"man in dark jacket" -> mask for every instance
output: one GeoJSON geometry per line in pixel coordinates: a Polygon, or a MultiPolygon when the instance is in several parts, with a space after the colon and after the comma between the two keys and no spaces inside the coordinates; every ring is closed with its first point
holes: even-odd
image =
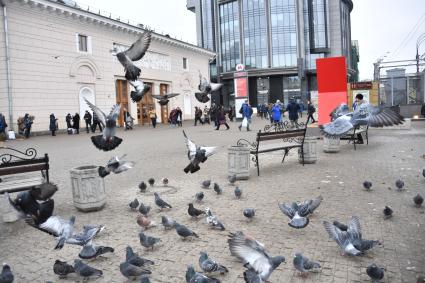
{"type": "Polygon", "coordinates": [[[296,97],[293,97],[291,98],[286,110],[287,111],[289,112],[289,118],[291,123],[291,127],[294,128],[294,126],[298,128],[298,122],[297,124],[298,116],[298,112],[300,111],[300,107],[298,103],[296,103],[295,98],[296,97]]]}
{"type": "Polygon", "coordinates": [[[86,132],[89,133],[89,126],[91,129],[92,125],[92,116],[89,112],[89,111],[86,110],[84,115],[83,118],[85,120],[86,128],[86,132]]]}
{"type": "Polygon", "coordinates": [[[79,134],[80,122],[80,117],[78,113],[75,113],[75,114],[72,119],[73,119],[73,127],[76,131],[76,134],[79,134]]]}
{"type": "Polygon", "coordinates": [[[66,117],[67,130],[71,128],[72,128],[72,122],[71,124],[72,118],[72,117],[70,113],[68,113],[66,117]]]}
{"type": "Polygon", "coordinates": [[[307,107],[308,118],[307,116],[307,123],[309,120],[313,122],[311,123],[316,123],[315,119],[314,119],[313,115],[316,111],[315,107],[313,105],[309,99],[307,102],[308,106],[307,107]]]}
{"type": "Polygon", "coordinates": [[[30,114],[26,113],[23,120],[24,124],[24,129],[25,137],[28,138],[29,138],[31,129],[33,122],[33,118],[28,115],[30,114]]]}
{"type": "Polygon", "coordinates": [[[49,125],[49,129],[52,133],[52,136],[56,136],[55,131],[56,133],[57,127],[57,120],[58,120],[52,112],[49,118],[50,118],[49,121],[50,119],[49,125]]]}
{"type": "Polygon", "coordinates": [[[197,120],[198,121],[203,125],[204,123],[201,118],[202,116],[202,110],[199,108],[195,106],[195,117],[194,126],[198,125],[197,124],[197,120]]]}
{"type": "Polygon", "coordinates": [[[103,130],[100,122],[95,112],[93,112],[93,120],[92,131],[94,134],[98,125],[101,133],[102,131],[103,130]]]}

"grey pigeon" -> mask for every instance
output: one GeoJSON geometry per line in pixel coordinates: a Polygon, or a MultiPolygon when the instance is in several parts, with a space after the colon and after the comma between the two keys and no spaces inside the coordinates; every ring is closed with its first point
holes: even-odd
{"type": "Polygon", "coordinates": [[[222,84],[220,83],[214,83],[208,82],[208,81],[199,71],[199,82],[198,89],[200,92],[195,92],[195,97],[199,102],[203,103],[207,103],[210,99],[208,95],[215,91],[219,90],[222,86],[222,84]]]}
{"type": "Polygon", "coordinates": [[[199,192],[197,193],[196,193],[195,197],[198,202],[201,202],[202,201],[204,197],[204,193],[203,192],[199,192]]]}
{"type": "Polygon", "coordinates": [[[108,162],[106,166],[107,167],[99,166],[98,170],[99,176],[103,178],[111,173],[118,174],[126,171],[134,167],[135,163],[131,161],[125,161],[124,158],[125,160],[126,155],[124,155],[120,157],[116,156],[111,158],[108,162]]]}
{"type": "Polygon", "coordinates": [[[2,268],[2,272],[0,274],[0,283],[12,283],[14,280],[14,276],[9,265],[5,263],[4,263],[2,268]]]}
{"type": "Polygon", "coordinates": [[[150,283],[150,281],[148,277],[142,277],[140,283],[150,283]]]}
{"type": "Polygon", "coordinates": [[[100,270],[94,268],[82,262],[81,260],[77,259],[75,260],[74,261],[74,269],[76,273],[77,274],[85,279],[91,278],[94,277],[101,277],[103,274],[104,273],[100,270]]]}
{"type": "Polygon", "coordinates": [[[403,181],[399,179],[395,182],[395,186],[396,185],[398,191],[402,191],[404,188],[404,181],[403,181]]]}
{"type": "Polygon", "coordinates": [[[237,178],[236,175],[237,174],[234,174],[228,177],[228,179],[230,184],[233,185],[235,184],[233,183],[235,183],[237,178]]]}
{"type": "Polygon", "coordinates": [[[130,96],[133,102],[139,102],[142,98],[143,100],[144,95],[151,89],[149,85],[144,83],[140,79],[132,81],[130,79],[129,81],[130,85],[131,85],[134,87],[135,91],[131,91],[130,96]]]}
{"type": "Polygon", "coordinates": [[[155,180],[154,178],[150,178],[149,177],[148,182],[150,186],[154,186],[155,180]]]}
{"type": "Polygon", "coordinates": [[[65,278],[68,274],[75,273],[74,267],[71,265],[66,263],[59,260],[56,260],[53,267],[53,270],[56,275],[59,275],[59,278],[65,278]]]}
{"type": "Polygon", "coordinates": [[[204,272],[209,273],[217,272],[221,274],[228,273],[228,269],[222,265],[221,265],[214,260],[210,258],[209,258],[208,254],[204,252],[200,252],[199,263],[200,268],[204,271],[204,272]]]}
{"type": "Polygon", "coordinates": [[[159,243],[161,240],[161,239],[145,235],[142,231],[140,234],[139,232],[139,239],[142,246],[146,248],[150,248],[153,250],[155,244],[159,243]]]}
{"type": "Polygon", "coordinates": [[[263,245],[262,245],[250,236],[246,235],[242,232],[236,232],[229,235],[228,243],[231,254],[241,260],[245,266],[257,273],[262,280],[267,281],[271,274],[285,259],[283,256],[270,257],[265,251],[263,245]]]}
{"type": "Polygon", "coordinates": [[[151,207],[152,206],[145,205],[141,202],[139,207],[139,211],[142,215],[147,216],[150,211],[151,207]]]}
{"type": "Polygon", "coordinates": [[[245,270],[243,273],[244,279],[246,283],[261,283],[265,282],[261,279],[260,275],[253,269],[252,268],[245,270]]]}
{"type": "Polygon", "coordinates": [[[134,199],[134,200],[129,203],[129,205],[130,209],[134,210],[138,210],[137,209],[139,205],[139,202],[137,198],[134,199]]]}
{"type": "Polygon", "coordinates": [[[165,229],[170,229],[174,228],[174,227],[176,223],[177,222],[172,219],[166,216],[162,216],[162,222],[161,222],[165,229]]]}
{"type": "Polygon", "coordinates": [[[100,124],[104,127],[102,135],[96,135],[91,137],[92,142],[98,150],[108,151],[113,150],[121,144],[122,140],[121,138],[115,136],[116,128],[116,121],[119,115],[120,111],[120,105],[114,105],[110,112],[106,117],[105,113],[96,106],[84,98],[85,101],[88,105],[91,110],[95,113],[99,120],[100,124]]]}
{"type": "Polygon", "coordinates": [[[203,214],[205,214],[205,211],[198,209],[195,208],[193,204],[194,203],[189,203],[188,206],[188,214],[192,217],[197,217],[203,214]]]}
{"type": "Polygon", "coordinates": [[[208,189],[211,183],[211,180],[203,180],[201,184],[202,188],[206,189],[207,187],[208,189]]]}
{"type": "Polygon", "coordinates": [[[133,265],[128,262],[124,262],[120,264],[120,270],[122,275],[129,279],[135,279],[147,274],[151,274],[151,271],[145,268],[133,265]]]}
{"type": "Polygon", "coordinates": [[[317,269],[321,268],[320,264],[317,262],[312,261],[307,258],[300,253],[295,253],[294,259],[293,260],[293,264],[296,269],[302,274],[304,274],[315,269],[317,269]]]}
{"type": "Polygon", "coordinates": [[[255,209],[253,208],[247,208],[243,210],[243,215],[250,220],[252,220],[252,219],[255,215],[255,209]]]}
{"type": "Polygon", "coordinates": [[[194,232],[185,226],[181,224],[177,223],[176,222],[175,227],[176,231],[178,235],[184,239],[188,238],[189,237],[194,237],[199,238],[199,236],[194,232]]]}
{"type": "Polygon", "coordinates": [[[179,93],[168,93],[170,94],[158,95],[151,95],[153,99],[154,98],[157,99],[159,104],[162,106],[164,106],[168,104],[170,98],[172,98],[179,95],[179,93]]]}
{"type": "Polygon", "coordinates": [[[414,202],[417,207],[420,207],[422,204],[424,200],[422,196],[419,194],[417,194],[413,199],[414,202]]]}
{"type": "Polygon", "coordinates": [[[131,47],[124,51],[117,53],[116,55],[119,61],[123,66],[125,70],[125,76],[128,81],[136,81],[139,76],[141,71],[138,67],[133,64],[133,61],[137,61],[143,58],[150,45],[151,39],[151,31],[145,31],[140,37],[137,41],[132,44],[131,47]]]}
{"type": "Polygon", "coordinates": [[[193,141],[188,138],[185,132],[184,130],[183,133],[188,152],[187,153],[188,158],[190,162],[184,169],[185,174],[189,173],[194,173],[200,170],[200,168],[199,164],[204,162],[217,151],[217,147],[210,147],[200,146],[196,145],[193,141]]]}
{"type": "Polygon", "coordinates": [[[222,231],[226,229],[225,228],[224,225],[220,222],[216,216],[212,214],[211,210],[208,208],[205,209],[206,213],[206,220],[207,224],[209,224],[212,228],[217,229],[222,231]]]}
{"type": "Polygon", "coordinates": [[[278,204],[279,207],[283,214],[284,214],[290,218],[288,225],[293,228],[300,229],[306,227],[309,223],[309,218],[306,217],[309,213],[309,208],[307,204],[298,204],[294,202],[290,205],[285,203],[286,204],[278,204]]]}
{"type": "Polygon", "coordinates": [[[58,241],[56,246],[55,249],[62,249],[67,239],[68,240],[73,234],[73,232],[75,220],[75,216],[71,216],[71,217],[67,223],[63,223],[62,228],[59,235],[58,236],[58,241]]]}
{"type": "Polygon", "coordinates": [[[375,263],[373,263],[366,268],[366,272],[369,277],[371,278],[373,282],[380,282],[378,281],[384,278],[384,270],[386,269],[377,266],[375,263]]]}
{"type": "Polygon", "coordinates": [[[154,194],[155,198],[155,203],[160,209],[167,208],[171,208],[173,207],[160,198],[159,194],[155,192],[154,194]]]}
{"type": "Polygon", "coordinates": [[[372,186],[372,183],[369,181],[364,181],[363,184],[364,189],[368,191],[370,191],[372,186]]]}
{"type": "Polygon", "coordinates": [[[53,183],[43,183],[43,184],[35,186],[29,191],[30,193],[34,198],[35,199],[41,201],[45,201],[51,198],[56,192],[58,190],[57,185],[56,185],[53,183]]]}
{"type": "Polygon", "coordinates": [[[239,199],[240,199],[242,195],[242,191],[237,185],[234,190],[235,197],[239,199]]]}
{"type": "Polygon", "coordinates": [[[219,280],[214,278],[210,278],[201,273],[199,273],[195,271],[193,266],[191,265],[187,267],[186,276],[185,274],[186,282],[189,283],[220,283],[220,281],[219,280]]]}
{"type": "Polygon", "coordinates": [[[380,127],[398,125],[403,123],[404,119],[403,117],[389,108],[385,108],[380,106],[373,106],[367,103],[362,103],[352,112],[348,113],[348,108],[346,104],[339,105],[339,108],[344,108],[344,110],[339,117],[335,117],[333,121],[320,127],[323,134],[328,137],[341,137],[354,128],[359,126],[380,127]]]}
{"type": "Polygon", "coordinates": [[[343,223],[342,223],[338,221],[333,221],[333,225],[335,226],[342,231],[346,231],[348,230],[348,226],[343,223]]]}
{"type": "Polygon", "coordinates": [[[145,182],[143,181],[139,184],[139,188],[141,192],[145,192],[147,188],[147,186],[145,182]]]}
{"type": "Polygon", "coordinates": [[[393,211],[389,206],[385,206],[384,210],[383,211],[384,216],[385,218],[389,218],[392,217],[393,211]]]}
{"type": "Polygon", "coordinates": [[[213,188],[215,192],[219,195],[220,194],[222,194],[222,190],[218,184],[216,183],[214,183],[214,187],[213,188]]]}
{"type": "Polygon", "coordinates": [[[127,246],[126,249],[126,262],[135,266],[141,267],[147,265],[154,265],[154,262],[150,260],[141,257],[136,253],[134,253],[133,249],[129,246],[127,246]]]}
{"type": "Polygon", "coordinates": [[[104,254],[109,252],[113,253],[114,251],[115,250],[111,247],[105,246],[99,246],[95,245],[90,242],[91,243],[86,244],[80,252],[78,256],[82,259],[93,259],[98,257],[104,254]]]}
{"type": "Polygon", "coordinates": [[[164,178],[163,177],[162,182],[164,186],[168,186],[169,180],[168,178],[164,178]]]}

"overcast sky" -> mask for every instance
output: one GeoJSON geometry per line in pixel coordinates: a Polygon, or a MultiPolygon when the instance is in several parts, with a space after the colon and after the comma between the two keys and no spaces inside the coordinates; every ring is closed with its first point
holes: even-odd
{"type": "MultiPolygon", "coordinates": [[[[414,59],[416,52],[416,41],[419,35],[425,33],[425,0],[353,0],[354,8],[351,15],[352,27],[352,40],[359,40],[360,58],[360,79],[373,79],[373,64],[379,57],[383,56],[388,52],[384,61],[393,60],[414,59]]],[[[86,0],[78,1],[77,2],[110,12],[118,16],[148,25],[161,32],[167,33],[180,39],[196,44],[196,37],[195,14],[186,9],[186,0],[86,0]]],[[[425,53],[425,42],[421,45],[420,54],[425,53]]]]}

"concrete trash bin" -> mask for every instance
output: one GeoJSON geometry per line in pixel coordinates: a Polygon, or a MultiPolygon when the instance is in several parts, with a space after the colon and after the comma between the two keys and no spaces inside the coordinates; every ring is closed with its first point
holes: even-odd
{"type": "Polygon", "coordinates": [[[340,138],[338,137],[336,138],[323,136],[323,151],[327,153],[336,153],[340,151],[340,138]]]}
{"type": "MultiPolygon", "coordinates": [[[[316,163],[317,159],[317,137],[313,136],[306,136],[304,140],[303,150],[304,156],[304,163],[307,164],[311,164],[316,163]]],[[[298,152],[298,159],[301,164],[302,162],[302,157],[301,150],[299,147],[298,152]]]]}
{"type": "Polygon", "coordinates": [[[0,212],[2,216],[3,222],[9,223],[18,221],[19,220],[19,216],[18,214],[12,206],[9,201],[7,193],[0,195],[0,212]]]}
{"type": "Polygon", "coordinates": [[[74,205],[77,209],[85,212],[101,210],[106,202],[106,197],[104,181],[98,174],[98,166],[83,166],[71,169],[70,171],[74,205]]]}
{"type": "Polygon", "coordinates": [[[250,163],[250,147],[242,145],[235,146],[228,146],[228,176],[236,175],[237,180],[245,179],[249,179],[250,163]]]}

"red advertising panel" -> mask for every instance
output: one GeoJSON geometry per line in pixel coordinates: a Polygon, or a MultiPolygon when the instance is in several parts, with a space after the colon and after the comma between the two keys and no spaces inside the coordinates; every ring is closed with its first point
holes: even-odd
{"type": "Polygon", "coordinates": [[[329,115],[335,107],[342,103],[347,103],[347,74],[345,57],[334,57],[330,58],[322,58],[316,60],[318,89],[318,124],[321,125],[330,122],[330,117],[329,115]]]}
{"type": "Polygon", "coordinates": [[[246,77],[239,77],[234,79],[235,89],[235,96],[236,98],[247,97],[248,95],[248,78],[246,77]]]}

